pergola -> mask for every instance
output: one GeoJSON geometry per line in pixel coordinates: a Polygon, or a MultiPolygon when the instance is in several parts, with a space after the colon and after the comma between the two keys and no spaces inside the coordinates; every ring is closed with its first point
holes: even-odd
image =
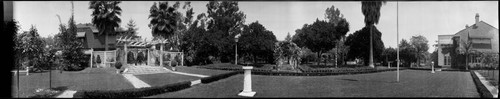
{"type": "MultiPolygon", "coordinates": [[[[168,39],[161,39],[163,38],[156,39],[152,40],[154,41],[148,42],[139,40],[139,39],[132,36],[122,36],[117,39],[117,46],[123,46],[125,53],[129,52],[127,51],[129,47],[140,48],[149,48],[152,46],[157,45],[155,44],[160,44],[160,53],[161,51],[160,60],[160,66],[163,66],[163,53],[165,53],[163,48],[164,48],[163,46],[168,43],[168,39]]],[[[125,59],[125,63],[127,63],[127,59],[128,55],[124,55],[125,59]]],[[[181,65],[183,65],[183,62],[181,62],[181,65]]],[[[182,55],[182,59],[183,61],[183,57],[182,55]]]]}

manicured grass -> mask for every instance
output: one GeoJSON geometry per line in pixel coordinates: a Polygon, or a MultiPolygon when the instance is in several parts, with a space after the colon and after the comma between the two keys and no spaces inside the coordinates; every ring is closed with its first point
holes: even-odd
{"type": "MultiPolygon", "coordinates": [[[[116,69],[112,68],[88,68],[82,71],[72,72],[63,71],[63,73],[59,73],[59,70],[52,70],[52,87],[65,87],[69,90],[114,90],[121,89],[134,88],[126,79],[119,74],[116,73],[116,69]]],[[[44,72],[42,73],[32,73],[28,76],[20,76],[20,91],[20,97],[26,97],[34,95],[36,89],[41,88],[49,88],[49,72],[44,72]]],[[[17,97],[17,77],[13,75],[12,94],[13,97],[17,97]]]]}
{"type": "MultiPolygon", "coordinates": [[[[332,76],[270,76],[252,75],[252,89],[258,93],[254,97],[479,97],[479,95],[469,72],[438,72],[433,74],[427,71],[408,70],[400,71],[400,82],[395,82],[396,71],[367,74],[352,75],[332,76]]],[[[152,96],[152,98],[177,97],[212,98],[241,97],[236,95],[243,89],[243,75],[240,74],[215,82],[207,84],[203,84],[179,91],[152,96]]]]}
{"type": "Polygon", "coordinates": [[[230,72],[232,71],[219,70],[207,69],[201,68],[189,67],[181,66],[177,66],[176,68],[178,72],[193,73],[195,74],[208,75],[208,76],[213,75],[221,74],[230,72]]]}
{"type": "Polygon", "coordinates": [[[177,74],[171,73],[160,73],[156,74],[152,74],[134,75],[138,78],[143,81],[152,86],[161,86],[163,85],[175,83],[185,81],[190,81],[200,79],[199,77],[190,76],[177,74]]]}

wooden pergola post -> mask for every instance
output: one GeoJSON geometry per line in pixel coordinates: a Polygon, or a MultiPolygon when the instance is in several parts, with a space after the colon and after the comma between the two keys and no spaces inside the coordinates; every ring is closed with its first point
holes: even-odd
{"type": "Polygon", "coordinates": [[[163,43],[160,43],[160,67],[163,67],[163,53],[164,55],[163,50],[163,43]]]}
{"type": "Polygon", "coordinates": [[[127,46],[127,42],[125,42],[124,47],[124,51],[125,55],[124,56],[125,60],[124,61],[125,63],[123,64],[128,65],[128,61],[127,63],[128,57],[127,59],[128,55],[127,46]]]}

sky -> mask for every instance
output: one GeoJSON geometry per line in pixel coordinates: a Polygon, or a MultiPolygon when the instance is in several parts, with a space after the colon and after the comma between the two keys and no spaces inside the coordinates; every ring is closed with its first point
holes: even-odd
{"type": "MultiPolygon", "coordinates": [[[[474,24],[476,12],[480,15],[480,20],[485,22],[498,29],[498,1],[402,1],[398,3],[395,1],[388,1],[381,9],[381,14],[379,22],[376,26],[382,34],[382,40],[386,47],[396,47],[398,31],[399,29],[399,40],[404,39],[409,40],[412,36],[421,35],[427,38],[429,46],[429,52],[436,50],[432,45],[436,44],[437,39],[437,35],[441,35],[454,34],[465,28],[466,23],[469,25],[474,24]]],[[[350,30],[347,35],[351,34],[365,26],[364,21],[364,17],[361,11],[361,3],[358,1],[295,1],[240,1],[238,6],[242,12],[246,14],[245,25],[257,21],[262,24],[265,28],[273,32],[278,40],[282,40],[286,37],[287,33],[294,35],[296,29],[300,29],[305,24],[312,24],[316,19],[325,20],[324,14],[326,9],[332,6],[339,9],[350,25],[350,30]]],[[[14,7],[13,16],[19,23],[22,31],[27,31],[33,24],[38,30],[39,34],[43,37],[52,36],[58,33],[59,20],[56,15],[60,15],[63,24],[67,24],[68,20],[71,15],[71,1],[14,1],[13,7],[14,7]]],[[[121,27],[125,27],[129,20],[135,20],[138,29],[138,35],[147,40],[151,40],[151,29],[148,27],[149,21],[148,17],[150,8],[155,1],[124,1],[118,5],[122,8],[121,23],[121,27]]],[[[76,23],[90,23],[92,10],[88,9],[89,1],[74,1],[74,13],[76,23]]],[[[206,5],[209,1],[192,1],[191,4],[196,16],[201,13],[206,13],[206,5]]],[[[182,12],[186,11],[181,9],[182,12]]]]}

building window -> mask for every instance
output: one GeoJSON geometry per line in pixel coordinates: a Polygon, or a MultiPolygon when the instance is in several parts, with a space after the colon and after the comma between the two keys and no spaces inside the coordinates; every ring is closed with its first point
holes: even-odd
{"type": "Polygon", "coordinates": [[[491,40],[490,38],[472,38],[472,47],[478,49],[492,49],[491,40]]]}
{"type": "Polygon", "coordinates": [[[444,65],[451,65],[451,59],[449,55],[445,55],[444,58],[444,65]]]}

